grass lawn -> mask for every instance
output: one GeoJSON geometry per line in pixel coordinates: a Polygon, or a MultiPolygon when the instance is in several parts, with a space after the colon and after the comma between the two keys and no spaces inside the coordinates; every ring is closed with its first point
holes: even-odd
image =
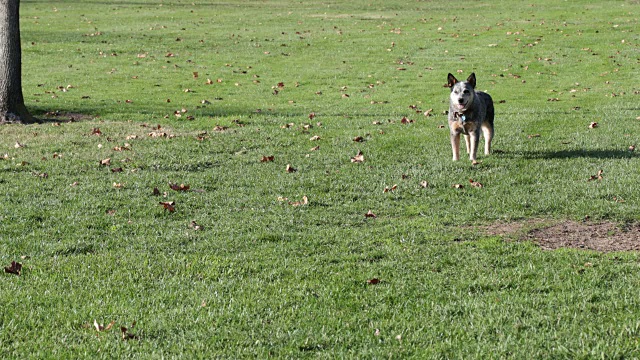
{"type": "Polygon", "coordinates": [[[485,231],[487,225],[521,224],[524,231],[561,221],[612,222],[621,229],[635,226],[639,217],[640,157],[628,148],[640,143],[640,40],[637,26],[640,8],[636,1],[512,2],[504,3],[405,1],[127,1],[21,1],[24,94],[28,107],[42,124],[0,126],[0,266],[21,262],[22,273],[0,275],[0,358],[38,358],[624,358],[640,358],[640,260],[636,252],[601,252],[574,249],[544,250],[532,242],[485,231]],[[448,89],[443,86],[450,71],[462,80],[475,71],[479,89],[489,92],[496,103],[495,152],[473,167],[468,159],[452,163],[446,117],[448,89]]]}

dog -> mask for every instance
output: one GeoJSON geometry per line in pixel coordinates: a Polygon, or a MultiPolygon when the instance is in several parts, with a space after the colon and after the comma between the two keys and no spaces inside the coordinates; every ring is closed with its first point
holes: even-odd
{"type": "Polygon", "coordinates": [[[494,110],[493,101],[490,95],[484,92],[475,90],[476,84],[476,78],[475,73],[471,74],[466,81],[459,81],[449,72],[447,79],[447,84],[450,89],[450,105],[448,115],[448,120],[450,131],[450,138],[454,161],[459,160],[460,144],[460,134],[464,135],[467,150],[470,160],[475,163],[481,132],[485,139],[485,155],[489,155],[491,151],[491,145],[494,135],[494,110]]]}

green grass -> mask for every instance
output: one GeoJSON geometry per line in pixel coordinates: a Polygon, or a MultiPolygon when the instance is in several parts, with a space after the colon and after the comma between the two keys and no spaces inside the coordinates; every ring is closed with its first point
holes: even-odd
{"type": "Polygon", "coordinates": [[[543,251],[532,244],[485,234],[474,225],[538,218],[554,220],[590,218],[624,223],[638,221],[638,155],[627,148],[639,142],[637,17],[640,9],[635,2],[515,2],[500,4],[381,1],[347,2],[230,1],[222,3],[126,1],[40,2],[22,0],[23,84],[27,105],[43,124],[0,126],[0,185],[0,264],[24,263],[23,274],[0,276],[0,358],[246,358],[636,358],[640,353],[638,254],[567,250],[543,251]],[[448,90],[443,87],[448,71],[462,78],[475,71],[480,89],[488,91],[496,102],[496,152],[474,167],[468,161],[452,162],[446,120],[448,90]],[[90,118],[70,123],[47,112],[88,114],[90,118]],[[123,342],[119,328],[136,321],[135,338],[123,342]],[[148,137],[158,123],[171,138],[148,137]],[[93,320],[105,325],[115,320],[112,330],[96,332],[93,320]],[[169,183],[187,184],[195,191],[175,192],[169,183]],[[164,210],[159,201],[175,201],[175,213],[164,210]],[[434,109],[429,118],[409,108],[434,109]],[[361,149],[365,163],[349,161],[361,149]],[[469,178],[484,184],[479,190],[468,185],[469,178]],[[602,181],[586,181],[602,169],[602,181]],[[274,156],[274,162],[260,162],[261,156],[274,156]],[[200,231],[190,227],[191,220],[204,227],[200,231]],[[304,196],[308,205],[292,206],[304,196]],[[153,196],[154,186],[167,196],[153,196]],[[287,163],[298,170],[287,174],[287,163]],[[110,157],[111,167],[99,164],[110,157]],[[403,116],[415,121],[402,125],[403,116]],[[396,192],[382,191],[397,184],[396,192]],[[377,218],[364,217],[370,209],[377,218]]]}

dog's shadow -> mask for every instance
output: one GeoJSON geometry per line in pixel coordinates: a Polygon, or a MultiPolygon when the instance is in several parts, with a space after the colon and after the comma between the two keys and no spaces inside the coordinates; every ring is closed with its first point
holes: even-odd
{"type": "Polygon", "coordinates": [[[606,159],[629,159],[639,157],[635,152],[628,150],[614,149],[592,150],[586,149],[584,150],[570,150],[548,151],[516,151],[512,152],[502,151],[496,151],[500,156],[529,159],[570,159],[583,158],[606,159]]]}

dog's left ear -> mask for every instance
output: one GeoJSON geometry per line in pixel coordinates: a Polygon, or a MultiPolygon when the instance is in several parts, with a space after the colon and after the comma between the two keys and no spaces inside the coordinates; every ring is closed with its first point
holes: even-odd
{"type": "Polygon", "coordinates": [[[475,73],[473,73],[468,77],[467,81],[475,90],[476,84],[476,78],[475,73]]]}

